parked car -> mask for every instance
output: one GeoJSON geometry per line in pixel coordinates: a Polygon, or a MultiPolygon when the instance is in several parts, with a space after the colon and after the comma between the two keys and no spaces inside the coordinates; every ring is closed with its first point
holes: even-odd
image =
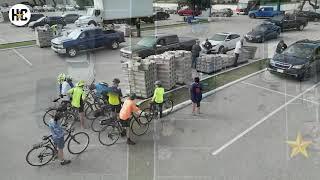
{"type": "Polygon", "coordinates": [[[245,37],[246,41],[251,42],[257,42],[262,43],[266,41],[267,40],[273,39],[277,39],[279,36],[281,32],[281,28],[278,26],[272,23],[265,22],[257,26],[245,35],[245,37]]]}
{"type": "Polygon", "coordinates": [[[316,22],[320,20],[320,13],[315,12],[311,11],[298,11],[294,13],[297,17],[302,17],[308,19],[308,21],[314,21],[316,22]]]}
{"type": "Polygon", "coordinates": [[[66,7],[65,6],[61,4],[57,4],[56,7],[57,10],[62,11],[66,11],[66,7]]]}
{"type": "Polygon", "coordinates": [[[188,8],[186,9],[182,9],[177,12],[180,16],[192,16],[193,15],[198,16],[202,14],[201,11],[197,10],[194,11],[194,10],[188,8]]]}
{"type": "Polygon", "coordinates": [[[292,76],[300,80],[305,80],[320,71],[320,41],[303,40],[295,42],[291,45],[284,51],[280,54],[275,54],[273,58],[269,62],[268,69],[269,71],[292,76]]]}
{"type": "Polygon", "coordinates": [[[149,36],[142,38],[136,45],[132,46],[125,47],[120,50],[120,56],[124,58],[131,58],[135,56],[138,56],[142,58],[148,57],[148,56],[162,53],[166,51],[181,49],[182,50],[186,50],[190,51],[197,40],[196,38],[183,37],[179,37],[176,35],[170,35],[160,34],[162,35],[157,35],[149,36]]]}
{"type": "Polygon", "coordinates": [[[34,6],[33,8],[34,12],[44,12],[45,11],[42,6],[34,6]]]}
{"type": "Polygon", "coordinates": [[[62,15],[63,20],[67,23],[65,24],[70,24],[75,23],[75,21],[81,16],[78,14],[66,14],[62,15]]]}
{"type": "Polygon", "coordinates": [[[240,39],[241,38],[239,34],[233,33],[228,33],[222,32],[224,33],[218,33],[213,36],[210,38],[208,38],[208,39],[212,46],[212,49],[209,50],[204,47],[205,41],[200,44],[201,47],[203,52],[208,53],[220,53],[218,54],[226,53],[226,52],[235,48],[236,44],[240,39]]]}
{"type": "Polygon", "coordinates": [[[43,17],[39,19],[36,21],[30,22],[28,26],[33,29],[39,26],[43,26],[47,24],[50,26],[55,25],[55,24],[62,25],[62,27],[66,26],[66,23],[61,16],[53,16],[49,17],[43,17]]]}
{"type": "Polygon", "coordinates": [[[53,12],[55,11],[55,8],[51,5],[44,5],[43,7],[44,11],[53,12]]]}
{"type": "Polygon", "coordinates": [[[77,55],[79,51],[84,51],[102,47],[109,47],[112,49],[119,49],[119,43],[125,42],[124,33],[112,30],[105,31],[101,28],[97,27],[88,27],[76,29],[66,36],[56,38],[51,41],[52,46],[51,47],[56,53],[61,54],[68,54],[71,58],[77,55]]]}
{"type": "Polygon", "coordinates": [[[233,11],[231,9],[227,8],[223,9],[218,9],[220,10],[216,9],[212,10],[211,16],[214,17],[231,17],[233,15],[233,11]]]}
{"type": "Polygon", "coordinates": [[[41,18],[46,16],[43,15],[45,14],[35,13],[31,13],[31,16],[29,21],[27,25],[31,22],[36,21],[41,18]]]}
{"type": "Polygon", "coordinates": [[[68,5],[65,6],[65,7],[67,11],[75,11],[76,10],[74,6],[68,5]]]}
{"type": "Polygon", "coordinates": [[[170,16],[168,13],[164,12],[156,12],[152,15],[154,16],[146,17],[141,18],[141,20],[147,23],[153,23],[155,21],[161,20],[165,20],[169,18],[170,16]]]}
{"type": "Polygon", "coordinates": [[[287,15],[282,15],[274,17],[270,19],[269,20],[269,21],[275,24],[280,27],[282,31],[286,30],[295,29],[302,31],[308,24],[308,20],[307,19],[302,17],[298,17],[293,14],[285,14],[287,15]]]}
{"type": "Polygon", "coordinates": [[[168,13],[169,14],[176,14],[177,12],[177,10],[176,9],[168,8],[164,8],[164,12],[168,13]]]}
{"type": "Polygon", "coordinates": [[[275,8],[271,7],[263,7],[256,10],[250,11],[248,15],[249,15],[250,18],[264,17],[262,18],[271,17],[277,16],[285,13],[283,12],[285,11],[278,11],[273,9],[275,8]]]}

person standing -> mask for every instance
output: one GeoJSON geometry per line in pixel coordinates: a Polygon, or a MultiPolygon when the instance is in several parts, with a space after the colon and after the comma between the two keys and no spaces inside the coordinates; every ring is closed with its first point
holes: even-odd
{"type": "Polygon", "coordinates": [[[276,53],[278,54],[282,53],[286,48],[287,50],[287,46],[284,42],[284,40],[280,40],[280,41],[277,46],[276,49],[276,53]]]}
{"type": "Polygon", "coordinates": [[[156,81],[155,83],[156,87],[154,91],[154,94],[152,98],[152,103],[153,109],[155,105],[155,108],[157,108],[160,115],[160,118],[162,118],[162,110],[164,99],[164,95],[165,89],[162,87],[161,82],[162,81],[156,81]]]}
{"type": "Polygon", "coordinates": [[[197,58],[198,58],[200,54],[201,48],[199,44],[200,44],[200,41],[198,40],[196,40],[196,45],[195,43],[192,47],[191,53],[192,51],[192,68],[195,69],[196,69],[197,58]]]}
{"type": "Polygon", "coordinates": [[[202,99],[202,86],[201,86],[199,77],[195,77],[190,89],[191,100],[193,105],[192,110],[192,114],[195,115],[195,112],[197,108],[197,113],[200,114],[200,103],[202,99]]]}
{"type": "Polygon", "coordinates": [[[64,151],[63,153],[64,145],[64,131],[59,122],[57,121],[59,121],[61,117],[59,113],[56,113],[54,117],[50,120],[48,125],[51,132],[53,142],[54,142],[56,150],[57,150],[59,160],[61,165],[65,165],[71,163],[71,161],[69,160],[64,159],[64,151]]]}
{"type": "Polygon", "coordinates": [[[69,75],[67,76],[66,76],[65,80],[62,84],[61,94],[60,96],[63,100],[68,101],[72,100],[71,99],[70,95],[69,97],[68,95],[68,91],[74,87],[74,85],[72,81],[72,77],[69,75]]]}
{"type": "Polygon", "coordinates": [[[75,85],[77,86],[73,88],[68,91],[68,95],[69,93],[72,97],[71,106],[77,109],[78,109],[79,114],[80,118],[80,125],[83,130],[84,128],[84,101],[86,97],[86,95],[84,91],[84,87],[85,83],[83,80],[81,80],[75,85]]]}
{"type": "Polygon", "coordinates": [[[141,112],[141,110],[137,107],[135,102],[136,96],[135,94],[130,94],[129,98],[125,100],[124,104],[123,105],[119,114],[120,122],[123,128],[124,127],[126,130],[127,140],[127,144],[131,145],[135,145],[135,141],[134,143],[130,138],[130,126],[131,122],[130,122],[132,118],[131,118],[133,113],[140,114],[141,112]]]}
{"type": "Polygon", "coordinates": [[[111,87],[111,91],[110,91],[107,93],[108,97],[108,103],[111,105],[112,117],[117,117],[118,119],[118,115],[120,112],[121,108],[121,104],[122,92],[120,88],[119,89],[120,80],[117,78],[116,77],[113,81],[113,86],[111,87]]]}
{"type": "Polygon", "coordinates": [[[241,52],[241,49],[243,46],[244,39],[242,37],[236,44],[235,51],[234,49],[235,58],[234,67],[237,67],[238,63],[239,56],[241,52]]]}

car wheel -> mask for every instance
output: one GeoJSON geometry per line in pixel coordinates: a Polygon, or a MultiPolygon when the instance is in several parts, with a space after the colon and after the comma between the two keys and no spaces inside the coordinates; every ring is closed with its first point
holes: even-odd
{"type": "Polygon", "coordinates": [[[88,24],[89,26],[92,25],[97,26],[97,23],[94,21],[90,21],[88,24]]]}
{"type": "Polygon", "coordinates": [[[261,38],[261,43],[264,43],[265,41],[265,37],[263,35],[261,38]]]}
{"type": "Polygon", "coordinates": [[[249,17],[252,18],[256,18],[255,14],[250,14],[249,17]]]}
{"type": "Polygon", "coordinates": [[[304,29],[304,25],[300,25],[298,28],[299,31],[302,31],[304,29]]]}
{"type": "Polygon", "coordinates": [[[68,48],[67,50],[67,54],[71,57],[75,57],[77,54],[78,50],[76,48],[72,47],[73,48],[68,48]]]}
{"type": "Polygon", "coordinates": [[[218,54],[224,54],[225,53],[225,49],[224,46],[221,46],[218,51],[218,54]]]}
{"type": "Polygon", "coordinates": [[[119,48],[119,42],[117,41],[113,41],[111,44],[111,49],[113,49],[114,50],[119,48]]]}

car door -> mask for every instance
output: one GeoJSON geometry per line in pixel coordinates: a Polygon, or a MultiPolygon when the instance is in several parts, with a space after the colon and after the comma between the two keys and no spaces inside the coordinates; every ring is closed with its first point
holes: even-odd
{"type": "Polygon", "coordinates": [[[165,50],[167,51],[168,50],[174,50],[178,48],[179,46],[179,38],[178,40],[177,36],[173,35],[174,36],[169,36],[164,39],[166,39],[165,43],[166,41],[166,46],[165,50]]]}
{"type": "Polygon", "coordinates": [[[236,34],[232,34],[231,36],[230,45],[229,49],[235,49],[236,44],[240,39],[240,35],[236,34]]]}
{"type": "Polygon", "coordinates": [[[167,49],[166,42],[165,38],[159,38],[157,41],[155,49],[156,54],[160,54],[166,51],[167,49]]]}
{"type": "Polygon", "coordinates": [[[78,49],[81,50],[89,49],[88,37],[88,33],[86,32],[82,32],[79,36],[77,40],[78,40],[78,49]]]}
{"type": "Polygon", "coordinates": [[[92,30],[92,36],[94,36],[94,48],[102,47],[106,45],[109,42],[105,42],[108,41],[108,40],[105,35],[102,31],[101,29],[95,29],[97,30],[92,30]]]}

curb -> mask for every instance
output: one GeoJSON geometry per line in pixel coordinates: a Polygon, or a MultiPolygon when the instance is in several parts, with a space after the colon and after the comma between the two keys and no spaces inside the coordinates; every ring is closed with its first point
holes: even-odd
{"type": "MultiPolygon", "coordinates": [[[[248,75],[243,77],[239,79],[226,84],[215,89],[210,91],[203,94],[203,98],[205,98],[219,91],[231,86],[240,82],[251,77],[261,73],[267,70],[266,69],[266,68],[261,70],[248,75]]],[[[191,100],[187,100],[187,101],[181,103],[174,106],[172,111],[171,113],[179,110],[191,104],[191,100]]],[[[166,115],[168,112],[168,110],[165,110],[163,113],[166,115]]]]}

